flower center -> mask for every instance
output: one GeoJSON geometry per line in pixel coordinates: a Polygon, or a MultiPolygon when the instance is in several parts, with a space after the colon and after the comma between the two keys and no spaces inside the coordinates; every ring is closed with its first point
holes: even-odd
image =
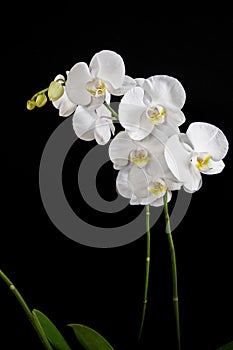
{"type": "Polygon", "coordinates": [[[208,169],[209,161],[212,158],[210,157],[212,156],[208,155],[204,158],[197,157],[197,161],[196,166],[200,171],[205,170],[207,167],[208,169]]]}
{"type": "Polygon", "coordinates": [[[132,151],[131,150],[130,157],[131,161],[140,168],[144,167],[148,162],[149,160],[149,154],[147,150],[143,149],[137,149],[132,151]]]}
{"type": "Polygon", "coordinates": [[[160,196],[162,196],[166,193],[167,187],[165,183],[154,181],[156,182],[151,182],[149,185],[148,191],[156,196],[162,197],[160,196]]]}
{"type": "Polygon", "coordinates": [[[162,124],[164,121],[166,114],[165,109],[161,106],[159,105],[155,106],[151,105],[153,106],[149,106],[146,111],[146,116],[152,124],[157,125],[162,124]]]}
{"type": "Polygon", "coordinates": [[[86,90],[90,93],[95,97],[97,97],[103,95],[106,91],[106,86],[104,82],[97,78],[96,78],[86,84],[86,90]]]}

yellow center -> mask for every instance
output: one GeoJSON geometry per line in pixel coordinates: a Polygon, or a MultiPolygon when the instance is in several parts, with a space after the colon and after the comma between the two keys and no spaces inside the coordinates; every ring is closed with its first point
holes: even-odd
{"type": "Polygon", "coordinates": [[[196,167],[201,171],[207,168],[208,166],[209,161],[211,157],[209,154],[208,156],[203,159],[201,158],[197,158],[197,160],[196,167]]]}
{"type": "Polygon", "coordinates": [[[149,159],[148,151],[141,149],[137,150],[133,150],[130,154],[130,158],[133,163],[141,168],[145,166],[148,163],[149,159]]]}
{"type": "Polygon", "coordinates": [[[163,107],[159,106],[155,107],[156,106],[150,106],[147,110],[146,114],[147,116],[147,117],[151,123],[156,125],[161,124],[164,122],[164,119],[166,115],[165,109],[163,107]]]}
{"type": "Polygon", "coordinates": [[[94,96],[97,97],[104,94],[106,91],[106,86],[104,82],[98,79],[94,79],[93,81],[87,83],[87,85],[86,90],[94,96]]]}
{"type": "Polygon", "coordinates": [[[156,196],[157,196],[163,193],[165,194],[166,190],[167,190],[167,186],[166,185],[159,182],[152,182],[149,187],[148,191],[156,196]]]}

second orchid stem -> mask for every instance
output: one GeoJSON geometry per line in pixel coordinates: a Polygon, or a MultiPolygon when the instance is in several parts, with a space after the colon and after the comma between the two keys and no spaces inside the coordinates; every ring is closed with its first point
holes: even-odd
{"type": "Polygon", "coordinates": [[[110,105],[111,104],[108,104],[105,100],[104,103],[103,103],[107,109],[111,112],[112,116],[118,120],[119,119],[119,115],[118,114],[110,105]]]}
{"type": "Polygon", "coordinates": [[[172,269],[172,278],[173,284],[172,282],[173,288],[173,301],[175,318],[176,324],[177,336],[178,346],[179,350],[181,349],[180,342],[180,332],[179,311],[178,296],[177,275],[176,258],[174,245],[172,236],[171,231],[170,220],[168,208],[167,193],[166,193],[164,197],[164,210],[166,227],[166,231],[168,239],[170,253],[172,269]]]}
{"type": "Polygon", "coordinates": [[[149,277],[150,259],[150,206],[148,205],[146,205],[146,243],[147,241],[146,248],[146,266],[145,281],[144,294],[143,307],[141,323],[139,334],[139,338],[140,340],[141,336],[143,328],[145,316],[147,303],[148,285],[149,281],[149,277]]]}

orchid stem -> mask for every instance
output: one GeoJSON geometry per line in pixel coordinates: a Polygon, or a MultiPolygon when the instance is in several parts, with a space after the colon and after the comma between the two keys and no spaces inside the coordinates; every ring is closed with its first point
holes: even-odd
{"type": "Polygon", "coordinates": [[[33,315],[25,301],[17,289],[8,277],[4,274],[2,270],[0,268],[0,276],[4,282],[5,282],[16,298],[23,309],[27,317],[34,328],[43,344],[45,349],[48,350],[53,350],[53,349],[48,340],[41,326],[35,322],[33,315]]]}
{"type": "Polygon", "coordinates": [[[33,100],[39,95],[48,91],[49,89],[49,87],[46,88],[42,90],[41,90],[33,95],[31,99],[32,100],[33,100]]]}
{"type": "Polygon", "coordinates": [[[167,191],[164,197],[164,210],[166,227],[166,231],[168,239],[170,253],[172,269],[173,290],[173,303],[175,316],[176,326],[177,336],[178,346],[179,350],[181,349],[180,342],[180,331],[179,314],[178,293],[177,279],[177,275],[176,258],[174,245],[172,235],[171,233],[170,220],[168,209],[167,195],[167,191]]]}
{"type": "Polygon", "coordinates": [[[150,258],[150,206],[148,205],[146,205],[146,239],[147,243],[146,250],[146,264],[145,281],[144,294],[143,307],[141,323],[138,340],[140,340],[143,328],[146,310],[147,302],[148,287],[149,279],[150,258]]]}
{"type": "Polygon", "coordinates": [[[119,118],[119,116],[117,112],[105,101],[103,102],[105,103],[103,103],[107,109],[111,112],[112,116],[118,120],[119,118]]]}

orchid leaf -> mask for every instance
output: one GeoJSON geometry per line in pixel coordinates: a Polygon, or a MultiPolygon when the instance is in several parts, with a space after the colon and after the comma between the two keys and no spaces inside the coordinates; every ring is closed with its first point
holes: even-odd
{"type": "Polygon", "coordinates": [[[224,345],[217,349],[218,350],[233,350],[233,341],[231,342],[230,342],[224,345]]]}
{"type": "Polygon", "coordinates": [[[85,350],[114,350],[113,348],[108,342],[105,338],[96,331],[91,328],[88,327],[80,324],[69,324],[68,326],[72,327],[76,336],[78,340],[85,350]]]}
{"type": "Polygon", "coordinates": [[[44,315],[41,311],[34,309],[32,312],[33,315],[35,315],[39,322],[45,334],[52,345],[56,350],[71,350],[71,349],[64,338],[60,332],[56,327],[49,319],[46,315],[44,315]]]}

